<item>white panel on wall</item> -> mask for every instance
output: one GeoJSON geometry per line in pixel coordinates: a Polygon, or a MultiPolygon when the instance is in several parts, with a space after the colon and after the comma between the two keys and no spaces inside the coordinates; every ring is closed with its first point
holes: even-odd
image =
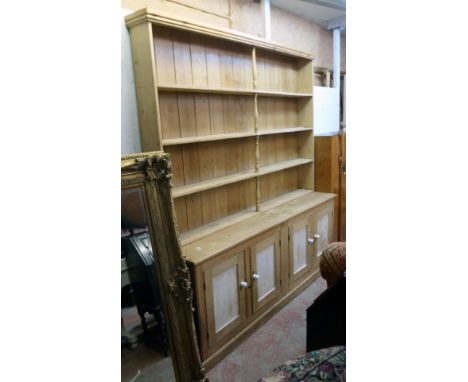
{"type": "Polygon", "coordinates": [[[236,265],[215,276],[212,281],[213,291],[213,299],[215,322],[215,329],[217,333],[239,316],[239,304],[237,278],[237,265],[236,265]]]}
{"type": "Polygon", "coordinates": [[[295,274],[307,266],[307,226],[304,226],[297,230],[293,232],[293,273],[295,274]]]}
{"type": "Polygon", "coordinates": [[[314,86],[313,90],[314,94],[313,100],[314,106],[314,135],[328,135],[336,133],[339,131],[339,95],[337,89],[328,87],[314,86]]]}
{"type": "Polygon", "coordinates": [[[140,136],[139,132],[135,85],[132,61],[130,35],[125,25],[124,16],[134,11],[122,9],[121,46],[121,155],[123,155],[141,152],[140,136]]]}
{"type": "Polygon", "coordinates": [[[275,245],[274,243],[263,249],[256,254],[256,272],[259,276],[259,279],[255,282],[257,282],[258,294],[258,303],[273,291],[275,290],[275,245]]]}

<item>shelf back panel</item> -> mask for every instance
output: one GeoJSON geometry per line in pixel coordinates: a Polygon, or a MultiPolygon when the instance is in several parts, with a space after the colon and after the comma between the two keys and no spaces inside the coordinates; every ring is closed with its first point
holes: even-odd
{"type": "Polygon", "coordinates": [[[191,184],[206,180],[255,169],[255,137],[240,139],[197,143],[175,146],[169,146],[165,149],[171,156],[171,160],[173,169],[172,182],[175,187],[191,184]]]}
{"type": "Polygon", "coordinates": [[[274,52],[261,49],[256,49],[257,76],[257,89],[276,91],[299,92],[308,92],[312,93],[313,89],[312,84],[312,60],[301,58],[292,57],[274,52]]]}
{"type": "Polygon", "coordinates": [[[256,179],[249,179],[244,181],[231,184],[204,191],[174,199],[174,203],[179,230],[182,233],[237,213],[244,210],[255,208],[256,188],[256,179]]]}
{"type": "Polygon", "coordinates": [[[300,181],[299,180],[299,167],[295,167],[289,169],[265,175],[260,177],[260,202],[263,203],[267,201],[275,198],[279,196],[295,190],[299,188],[300,181]]]}
{"type": "Polygon", "coordinates": [[[175,29],[158,26],[154,26],[154,48],[157,76],[159,85],[173,85],[207,87],[218,87],[249,89],[253,89],[252,62],[252,48],[238,43],[223,41],[210,37],[175,29]]]}
{"type": "Polygon", "coordinates": [[[248,96],[243,96],[199,93],[167,92],[159,92],[160,115],[162,135],[163,139],[203,136],[227,133],[250,132],[254,132],[253,103],[253,98],[248,96]]]}
{"type": "Polygon", "coordinates": [[[279,134],[260,137],[260,167],[262,167],[293,159],[301,158],[299,151],[299,137],[294,134],[279,134]]]}
{"type": "Polygon", "coordinates": [[[291,98],[284,98],[262,97],[258,97],[258,109],[259,119],[258,121],[260,130],[265,130],[277,128],[298,127],[298,117],[297,113],[298,103],[297,99],[291,98]]]}

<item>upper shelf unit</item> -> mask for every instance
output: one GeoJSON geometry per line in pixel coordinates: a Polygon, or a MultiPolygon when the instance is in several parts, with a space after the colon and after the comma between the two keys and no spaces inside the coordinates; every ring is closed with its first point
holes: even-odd
{"type": "Polygon", "coordinates": [[[305,53],[245,34],[145,10],[141,10],[125,18],[130,30],[139,116],[141,144],[144,151],[163,150],[171,154],[173,188],[172,193],[179,229],[181,233],[202,232],[204,227],[221,220],[224,224],[244,212],[259,211],[266,202],[295,199],[298,190],[313,191],[314,156],[313,147],[313,56],[305,53]]]}

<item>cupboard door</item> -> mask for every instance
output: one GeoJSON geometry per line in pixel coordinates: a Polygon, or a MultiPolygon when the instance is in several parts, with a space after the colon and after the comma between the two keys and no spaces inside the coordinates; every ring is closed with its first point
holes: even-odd
{"type": "Polygon", "coordinates": [[[251,249],[250,255],[251,263],[251,273],[250,278],[252,293],[252,311],[253,315],[259,312],[264,306],[269,305],[280,296],[281,292],[280,275],[280,230],[272,235],[254,245],[251,249]]]}
{"type": "Polygon", "coordinates": [[[313,228],[312,217],[311,215],[307,215],[296,220],[290,223],[289,227],[289,277],[290,287],[293,287],[296,282],[304,276],[309,273],[312,268],[314,259],[313,252],[313,246],[309,243],[309,239],[312,233],[313,228]]]}
{"type": "Polygon", "coordinates": [[[204,275],[206,303],[208,334],[208,341],[209,347],[213,346],[222,338],[234,330],[239,329],[244,323],[246,319],[246,288],[240,285],[245,282],[245,272],[244,251],[236,253],[219,263],[204,271],[204,275]]]}
{"type": "Polygon", "coordinates": [[[314,213],[314,241],[313,245],[314,249],[314,258],[320,256],[325,246],[329,243],[333,241],[333,216],[334,218],[333,204],[330,203],[326,206],[322,208],[314,213]]]}

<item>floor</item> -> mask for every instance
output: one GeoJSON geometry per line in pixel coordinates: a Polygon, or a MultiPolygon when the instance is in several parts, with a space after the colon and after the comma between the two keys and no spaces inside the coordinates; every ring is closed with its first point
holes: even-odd
{"type": "MultiPolygon", "coordinates": [[[[128,382],[133,381],[138,382],[175,382],[175,378],[172,365],[171,357],[164,357],[162,353],[155,346],[151,347],[147,347],[144,343],[139,342],[137,347],[133,350],[126,347],[122,348],[121,355],[121,382],[128,382]]],[[[141,335],[142,331],[140,318],[135,307],[122,309],[122,317],[125,328],[134,334],[141,335]]],[[[152,317],[147,314],[148,326],[151,330],[152,324],[152,317]]]]}
{"type": "MultiPolygon", "coordinates": [[[[254,382],[270,372],[271,370],[287,361],[305,353],[306,341],[306,310],[326,287],[326,282],[321,278],[319,278],[247,339],[237,348],[207,373],[210,382],[254,382]]],[[[128,382],[133,380],[137,382],[170,382],[175,381],[170,357],[165,358],[155,350],[147,347],[143,344],[139,344],[136,350],[122,349],[122,367],[121,372],[122,382],[128,382]]],[[[132,313],[125,316],[125,322],[129,323],[138,321],[132,313]]]]}

